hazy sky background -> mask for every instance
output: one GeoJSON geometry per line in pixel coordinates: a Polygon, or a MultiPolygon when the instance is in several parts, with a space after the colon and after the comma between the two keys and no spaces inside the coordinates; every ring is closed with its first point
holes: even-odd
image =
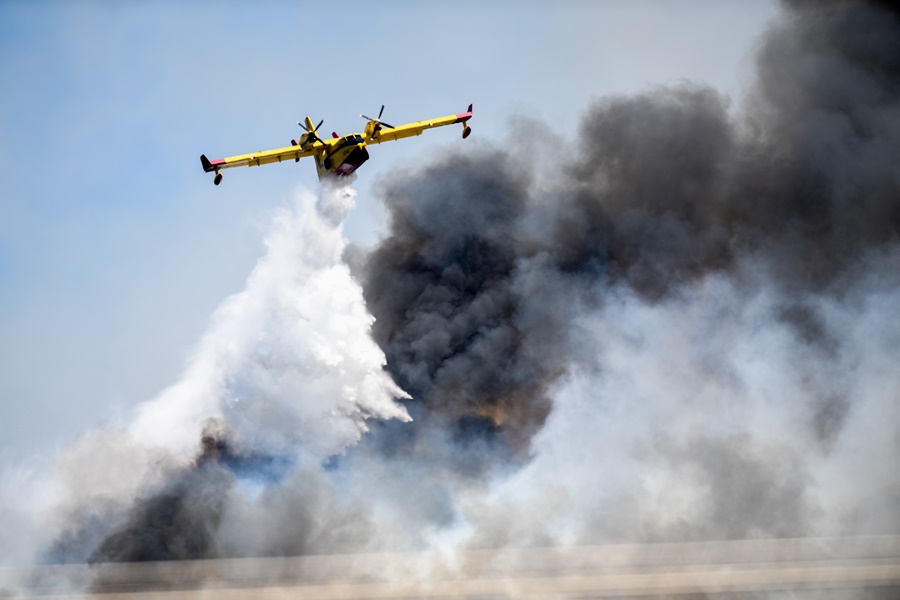
{"type": "Polygon", "coordinates": [[[314,188],[318,182],[312,162],[227,171],[219,188],[199,165],[201,152],[213,158],[282,146],[301,133],[295,123],[309,112],[325,133],[361,130],[360,113],[374,114],[385,103],[385,121],[399,123],[460,112],[474,102],[473,135],[463,143],[458,128],[440,129],[411,140],[374,147],[354,186],[360,194],[346,230],[354,242],[370,247],[384,225],[376,190],[395,170],[421,165],[450,145],[514,144],[516,127],[527,117],[543,121],[562,139],[573,139],[582,112],[597,98],[687,79],[705,82],[732,97],[735,111],[752,75],[753,53],[760,33],[779,10],[775,2],[635,2],[271,3],[261,6],[239,3],[0,2],[0,315],[0,469],[44,455],[98,422],[127,420],[132,408],[175,381],[218,303],[240,289],[259,255],[272,210],[286,203],[298,186],[314,188]]]}

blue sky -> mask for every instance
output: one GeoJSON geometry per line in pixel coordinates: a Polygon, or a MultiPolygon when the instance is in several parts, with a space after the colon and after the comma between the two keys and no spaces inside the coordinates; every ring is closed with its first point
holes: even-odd
{"type": "Polygon", "coordinates": [[[218,189],[200,167],[199,154],[217,157],[282,146],[300,132],[295,122],[308,113],[329,133],[362,129],[359,113],[373,114],[385,103],[385,121],[404,122],[459,112],[474,102],[473,136],[463,143],[456,128],[428,132],[420,138],[374,148],[355,185],[360,194],[346,230],[355,242],[371,246],[384,227],[376,189],[395,170],[421,165],[450,146],[513,143],[515,127],[526,116],[548,123],[562,139],[574,139],[580,115],[594,99],[688,79],[706,82],[740,102],[741,91],[749,84],[758,35],[779,10],[774,2],[706,1],[684,2],[273,2],[262,5],[234,2],[0,2],[0,306],[0,468],[51,450],[97,423],[126,419],[135,404],[149,399],[176,379],[218,303],[240,289],[258,257],[271,211],[287,202],[299,185],[313,190],[318,182],[311,162],[228,171],[218,189]]]}

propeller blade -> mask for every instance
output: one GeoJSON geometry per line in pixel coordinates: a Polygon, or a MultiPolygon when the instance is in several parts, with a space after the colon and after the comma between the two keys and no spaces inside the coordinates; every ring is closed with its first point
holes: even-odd
{"type": "Polygon", "coordinates": [[[382,127],[393,128],[395,127],[391,125],[382,121],[379,121],[379,123],[382,127]]]}
{"type": "Polygon", "coordinates": [[[300,121],[297,121],[297,125],[301,127],[303,130],[308,132],[308,130],[304,123],[300,121]]]}
{"type": "Polygon", "coordinates": [[[382,105],[378,115],[378,117],[379,121],[383,113],[385,106],[386,105],[382,105]]]}
{"type": "Polygon", "coordinates": [[[314,129],[313,131],[317,131],[320,126],[324,123],[324,119],[322,119],[319,123],[314,129]]]}
{"type": "Polygon", "coordinates": [[[370,121],[372,120],[376,120],[378,119],[373,119],[363,114],[360,114],[360,117],[370,121]]]}

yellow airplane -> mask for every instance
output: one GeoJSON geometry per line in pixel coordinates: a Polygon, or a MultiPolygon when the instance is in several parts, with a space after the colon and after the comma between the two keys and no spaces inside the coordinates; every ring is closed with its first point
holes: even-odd
{"type": "Polygon", "coordinates": [[[334,132],[331,139],[321,139],[316,132],[324,121],[315,126],[308,115],[303,122],[296,123],[306,132],[297,140],[291,140],[291,146],[265,151],[212,160],[201,154],[201,162],[205,172],[215,172],[214,185],[220,185],[222,178],[221,169],[243,166],[258,166],[292,159],[296,162],[303,157],[314,156],[320,181],[330,176],[341,177],[350,175],[370,157],[366,146],[418,135],[427,129],[458,123],[463,125],[462,138],[467,138],[472,131],[467,122],[472,116],[472,103],[465,112],[425,121],[419,121],[395,127],[381,120],[384,104],[375,118],[359,115],[368,121],[363,132],[339,136],[334,132]]]}

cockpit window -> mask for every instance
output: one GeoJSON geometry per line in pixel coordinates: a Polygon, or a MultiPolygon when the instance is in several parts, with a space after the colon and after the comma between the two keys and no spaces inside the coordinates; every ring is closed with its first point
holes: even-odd
{"type": "Polygon", "coordinates": [[[339,142],[338,148],[342,148],[364,142],[362,135],[348,135],[339,142]]]}

